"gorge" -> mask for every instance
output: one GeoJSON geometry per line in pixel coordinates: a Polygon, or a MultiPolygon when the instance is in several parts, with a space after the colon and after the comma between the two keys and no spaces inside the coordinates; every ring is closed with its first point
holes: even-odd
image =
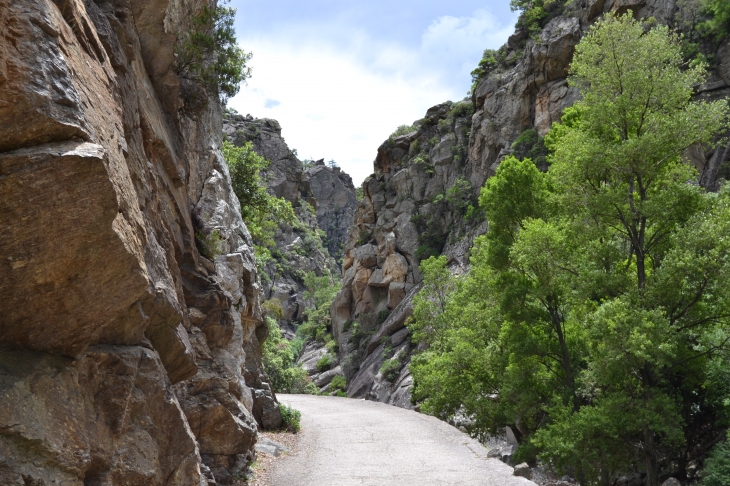
{"type": "MultiPolygon", "coordinates": [[[[689,3],[658,0],[595,0],[545,3],[544,16],[535,24],[522,19],[506,45],[485,58],[475,74],[471,97],[432,106],[414,125],[399,127],[377,150],[372,173],[362,184],[360,196],[349,174],[323,161],[301,161],[283,139],[278,121],[234,113],[182,71],[176,61],[196,13],[215,3],[203,0],[0,0],[0,266],[0,485],[184,485],[233,484],[249,476],[258,431],[279,428],[283,417],[263,356],[272,318],[286,339],[305,341],[297,359],[318,391],[418,410],[410,367],[414,355],[427,349],[408,327],[424,277],[418,265],[432,256],[445,256],[449,275],[467,275],[474,240],[488,232],[489,224],[479,201],[480,191],[507,157],[530,158],[543,173],[549,166],[544,138],[581,93],[568,79],[576,47],[599,18],[627,13],[681,30],[710,64],[707,81],[695,87],[695,100],[730,100],[730,38],[691,38],[689,3]],[[260,175],[269,194],[292,205],[293,221],[278,223],[264,259],[247,227],[223,152],[224,142],[246,146],[271,163],[260,175]],[[334,295],[322,309],[316,309],[312,278],[324,279],[334,295]],[[301,336],[315,309],[323,320],[301,336]],[[203,247],[213,240],[214,253],[203,247]]],[[[682,157],[697,170],[699,186],[715,194],[728,178],[729,144],[718,137],[713,144],[693,145],[682,157]]],[[[521,437],[519,418],[506,421],[521,437]]]]}

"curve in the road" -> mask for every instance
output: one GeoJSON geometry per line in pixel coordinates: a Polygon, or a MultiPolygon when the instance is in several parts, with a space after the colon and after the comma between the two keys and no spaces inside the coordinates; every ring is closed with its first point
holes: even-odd
{"type": "Polygon", "coordinates": [[[487,449],[457,429],[433,417],[376,402],[343,398],[305,395],[278,395],[279,401],[302,412],[302,435],[295,452],[277,461],[271,475],[271,486],[348,486],[352,485],[403,486],[449,486],[453,485],[524,486],[536,486],[533,482],[512,475],[512,468],[495,459],[487,458],[487,449]]]}

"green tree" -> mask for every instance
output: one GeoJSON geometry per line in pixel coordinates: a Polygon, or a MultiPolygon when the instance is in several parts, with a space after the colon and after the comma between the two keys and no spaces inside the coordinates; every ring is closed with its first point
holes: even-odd
{"type": "Polygon", "coordinates": [[[306,314],[307,321],[297,329],[297,334],[303,337],[307,338],[320,340],[326,344],[333,342],[332,334],[328,331],[331,325],[330,307],[342,284],[336,282],[327,270],[322,276],[318,277],[315,273],[310,271],[304,276],[304,284],[306,289],[304,294],[305,299],[313,301],[314,307],[307,307],[306,314]]]}
{"type": "Polygon", "coordinates": [[[277,198],[269,194],[261,178],[261,173],[271,163],[256,153],[250,141],[240,148],[226,141],[223,144],[222,151],[230,172],[233,190],[241,205],[241,214],[256,245],[257,254],[269,255],[269,249],[275,246],[273,238],[280,223],[292,223],[295,217],[291,203],[282,198],[277,198]]]}
{"type": "Polygon", "coordinates": [[[296,393],[317,394],[318,390],[303,368],[296,365],[296,356],[292,349],[291,343],[284,338],[280,328],[273,318],[267,317],[267,324],[269,328],[269,334],[263,345],[262,360],[274,391],[278,393],[296,393]]]}
{"type": "Polygon", "coordinates": [[[237,44],[234,24],[236,9],[228,7],[204,5],[198,12],[191,16],[189,30],[179,41],[175,51],[176,57],[175,67],[178,75],[192,80],[202,85],[212,94],[218,96],[223,104],[238,93],[241,84],[251,76],[251,68],[246,65],[253,55],[244,51],[237,44]]]}
{"type": "Polygon", "coordinates": [[[594,26],[577,47],[569,82],[581,90],[582,98],[551,131],[545,142],[553,152],[546,177],[528,160],[505,159],[483,190],[480,201],[490,223],[489,232],[474,243],[469,274],[455,283],[438,308],[431,288],[425,286],[428,313],[414,315],[414,332],[434,325],[439,335],[411,364],[415,398],[423,401],[422,409],[443,417],[464,410],[475,418],[474,434],[511,423],[521,434],[520,456],[527,458],[536,453],[558,470],[573,470],[583,484],[609,484],[611,476],[639,468],[647,474],[647,485],[657,486],[659,459],[683,466],[716,437],[696,430],[721,432],[728,422],[728,387],[722,384],[730,339],[730,222],[730,191],[706,195],[695,182],[698,173],[680,157],[694,143],[708,144],[714,135],[727,126],[727,102],[692,102],[693,86],[705,79],[702,65],[684,66],[678,37],[662,26],[651,29],[628,16],[608,17],[594,26]]]}
{"type": "MultiPolygon", "coordinates": [[[[546,427],[536,435],[545,455],[558,463],[564,457],[550,451],[565,440],[565,433],[591,438],[590,431],[606,431],[605,422],[617,426],[611,418],[624,417],[612,437],[622,437],[623,446],[633,447],[643,461],[648,484],[657,484],[658,457],[675,455],[686,444],[682,424],[693,419],[686,412],[692,387],[703,381],[703,353],[696,348],[697,332],[717,332],[716,327],[726,325],[724,313],[705,304],[717,295],[710,289],[726,269],[697,266],[695,275],[704,284],[676,293],[677,277],[689,277],[674,265],[687,258],[697,258],[691,236],[699,231],[695,217],[709,206],[708,198],[696,184],[686,183],[697,177],[695,169],[682,161],[680,154],[694,143],[708,143],[726,122],[727,103],[692,102],[693,87],[705,78],[701,64],[685,69],[679,39],[665,27],[646,28],[628,15],[598,22],[576,48],[570,83],[580,88],[583,98],[570,114],[570,124],[556,131],[548,143],[554,151],[550,176],[561,218],[576,228],[574,242],[588,237],[582,248],[591,252],[574,253],[578,278],[573,291],[587,300],[574,303],[572,313],[580,317],[590,345],[582,390],[593,399],[559,425],[546,427]],[[683,377],[676,372],[680,362],[684,368],[683,377]],[[628,418],[619,411],[632,411],[628,418]],[[698,315],[686,322],[689,313],[698,315]]],[[[579,464],[590,477],[607,479],[611,468],[625,459],[622,449],[606,443],[601,456],[586,457],[584,444],[575,441],[570,462],[579,464]]],[[[725,254],[721,244],[716,250],[725,254]]]]}
{"type": "Polygon", "coordinates": [[[724,0],[702,0],[702,3],[707,13],[710,13],[710,18],[703,26],[705,30],[714,35],[718,39],[723,37],[730,33],[730,3],[724,0]]]}

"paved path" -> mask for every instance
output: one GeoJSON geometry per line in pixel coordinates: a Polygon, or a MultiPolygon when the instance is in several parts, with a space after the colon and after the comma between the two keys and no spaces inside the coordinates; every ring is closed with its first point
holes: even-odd
{"type": "Polygon", "coordinates": [[[302,435],[295,451],[275,462],[271,477],[271,486],[348,486],[352,485],[403,486],[448,486],[452,485],[535,486],[534,482],[512,476],[512,468],[495,459],[486,458],[487,449],[455,428],[433,417],[375,402],[343,398],[302,395],[278,395],[279,401],[302,411],[302,435]]]}

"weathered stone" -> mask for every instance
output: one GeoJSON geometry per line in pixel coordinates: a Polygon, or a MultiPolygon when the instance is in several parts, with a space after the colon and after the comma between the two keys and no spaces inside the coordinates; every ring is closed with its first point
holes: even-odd
{"type": "Polygon", "coordinates": [[[261,438],[256,444],[255,448],[256,452],[266,454],[271,456],[278,457],[291,451],[284,445],[267,438],[261,438]]]}
{"type": "Polygon", "coordinates": [[[532,477],[531,469],[527,463],[522,463],[515,466],[513,474],[514,476],[523,477],[527,479],[531,479],[532,477]]]}
{"type": "Polygon", "coordinates": [[[138,346],[95,346],[75,360],[56,357],[43,353],[0,351],[0,469],[4,484],[79,484],[83,479],[88,485],[97,481],[112,484],[174,484],[201,485],[200,460],[197,444],[173,393],[161,362],[154,351],[138,346]],[[27,443],[33,443],[35,447],[28,449],[27,443]]]}
{"type": "Polygon", "coordinates": [[[220,107],[215,100],[191,105],[173,68],[175,41],[187,31],[191,14],[206,4],[204,0],[189,1],[65,2],[0,0],[0,120],[0,265],[3,269],[0,333],[0,422],[0,484],[131,484],[203,486],[209,479],[220,482],[231,473],[219,467],[212,473],[202,466],[198,444],[221,459],[213,462],[238,467],[252,458],[256,432],[253,394],[241,370],[261,388],[267,380],[260,361],[260,344],[254,331],[261,320],[256,268],[251,239],[240,215],[240,206],[231,188],[227,165],[221,155],[220,107]],[[209,260],[196,248],[196,234],[210,235],[215,229],[221,237],[220,254],[209,260]]]}

